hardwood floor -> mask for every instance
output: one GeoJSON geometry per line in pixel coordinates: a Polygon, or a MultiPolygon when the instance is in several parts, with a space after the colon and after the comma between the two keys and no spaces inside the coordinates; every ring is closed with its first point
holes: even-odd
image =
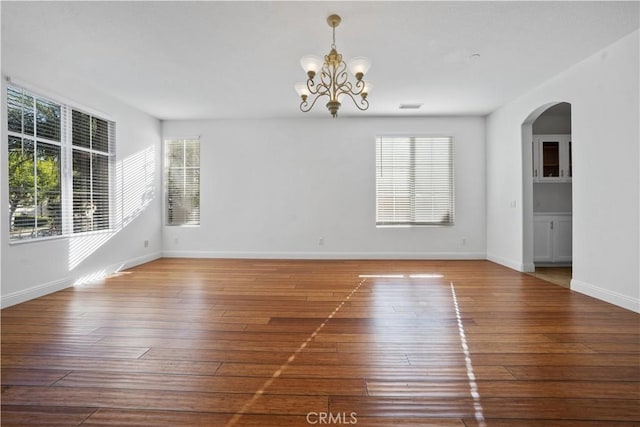
{"type": "Polygon", "coordinates": [[[294,426],[355,424],[365,426],[640,426],[640,315],[485,261],[314,261],[161,259],[95,283],[66,290],[2,310],[2,426],[294,426]],[[371,275],[403,275],[384,278],[371,275]]]}
{"type": "Polygon", "coordinates": [[[572,276],[572,267],[536,267],[535,272],[527,273],[541,279],[570,289],[570,287],[572,276]]]}

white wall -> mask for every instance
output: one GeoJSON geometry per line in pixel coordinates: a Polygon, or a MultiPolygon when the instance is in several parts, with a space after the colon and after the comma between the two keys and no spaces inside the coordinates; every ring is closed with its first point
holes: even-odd
{"type": "Polygon", "coordinates": [[[487,255],[489,259],[523,271],[523,197],[522,124],[535,109],[550,103],[564,101],[572,104],[573,170],[573,289],[633,310],[640,312],[640,277],[639,140],[639,35],[636,31],[528,93],[497,110],[487,118],[487,255]]]}
{"type": "Polygon", "coordinates": [[[556,134],[571,134],[571,116],[553,115],[548,115],[542,114],[533,124],[533,133],[541,135],[556,134]]]}
{"type": "Polygon", "coordinates": [[[533,183],[533,211],[541,213],[572,213],[572,183],[533,183]]]}
{"type": "Polygon", "coordinates": [[[6,76],[19,80],[44,95],[71,102],[103,113],[116,122],[116,163],[115,218],[113,230],[107,233],[84,234],[72,237],[22,243],[8,243],[9,219],[7,177],[7,121],[2,119],[1,166],[1,206],[0,213],[1,288],[2,308],[67,287],[84,278],[112,272],[121,267],[128,267],[157,258],[161,255],[162,226],[159,213],[161,209],[161,175],[160,171],[161,147],[161,127],[159,121],[114,99],[99,93],[79,82],[66,80],[50,70],[33,66],[27,55],[17,55],[7,58],[3,52],[2,117],[6,117],[6,76]],[[148,247],[144,247],[144,240],[148,240],[148,247]]]}
{"type": "Polygon", "coordinates": [[[299,118],[275,120],[168,121],[163,123],[164,139],[201,136],[201,227],[164,227],[164,256],[304,258],[485,258],[484,118],[413,118],[407,119],[342,117],[335,119],[308,119],[301,114],[299,118]],[[375,135],[396,134],[453,135],[455,147],[456,224],[451,227],[375,228],[375,135]]]}

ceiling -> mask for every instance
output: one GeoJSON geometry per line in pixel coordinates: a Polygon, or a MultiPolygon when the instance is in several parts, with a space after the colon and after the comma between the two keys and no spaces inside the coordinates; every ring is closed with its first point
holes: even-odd
{"type": "MultiPolygon", "coordinates": [[[[324,19],[333,12],[342,15],[342,23],[336,30],[336,46],[346,59],[366,55],[374,63],[366,78],[375,85],[369,110],[361,113],[345,99],[339,116],[484,115],[639,28],[639,5],[638,1],[533,2],[437,1],[385,2],[218,2],[214,1],[104,2],[2,2],[2,73],[14,78],[29,79],[31,73],[52,73],[91,87],[161,119],[243,118],[300,117],[299,100],[292,86],[306,78],[298,59],[306,54],[326,55],[331,45],[331,29],[324,19]],[[420,110],[400,110],[399,104],[422,103],[420,110]]],[[[320,101],[307,116],[326,118],[329,114],[320,101]]]]}

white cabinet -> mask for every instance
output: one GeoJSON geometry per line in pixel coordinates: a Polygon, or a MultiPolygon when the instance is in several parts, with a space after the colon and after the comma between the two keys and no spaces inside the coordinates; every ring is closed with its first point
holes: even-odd
{"type": "Polygon", "coordinates": [[[572,218],[571,214],[534,214],[533,230],[534,240],[534,262],[543,263],[570,263],[572,260],[572,218]]]}
{"type": "Polygon", "coordinates": [[[571,135],[535,135],[532,146],[533,164],[533,178],[534,182],[571,182],[572,176],[572,158],[571,135]]]}
{"type": "Polygon", "coordinates": [[[552,262],[553,255],[552,254],[552,247],[551,224],[550,220],[542,217],[534,216],[533,228],[534,244],[534,262],[552,262]]]}

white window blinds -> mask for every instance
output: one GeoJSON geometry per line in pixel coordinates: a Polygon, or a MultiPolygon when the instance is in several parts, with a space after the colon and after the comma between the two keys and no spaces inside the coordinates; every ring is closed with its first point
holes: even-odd
{"type": "Polygon", "coordinates": [[[452,225],[454,221],[454,194],[453,141],[451,137],[378,137],[376,141],[376,225],[452,225]]]}
{"type": "Polygon", "coordinates": [[[166,167],[166,225],[200,225],[200,141],[196,139],[181,139],[165,141],[166,167]]]}
{"type": "Polygon", "coordinates": [[[108,229],[110,221],[109,172],[110,148],[112,144],[110,138],[114,133],[112,128],[113,124],[107,121],[73,109],[72,114],[72,125],[73,193],[73,232],[81,232],[108,229]]]}

